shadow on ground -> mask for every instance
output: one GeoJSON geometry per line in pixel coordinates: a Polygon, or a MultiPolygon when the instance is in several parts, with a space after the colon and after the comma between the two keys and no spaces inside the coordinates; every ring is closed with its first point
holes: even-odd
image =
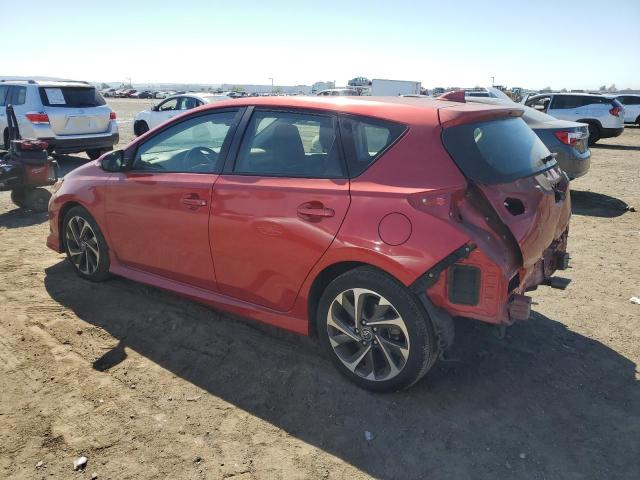
{"type": "Polygon", "coordinates": [[[504,340],[498,340],[488,327],[469,321],[458,322],[458,342],[452,354],[459,361],[437,364],[424,380],[409,391],[384,395],[370,394],[352,385],[337,373],[312,340],[233,318],[150,287],[116,278],[99,285],[79,280],[65,261],[46,269],[45,286],[53,300],[73,310],[80,319],[102,328],[119,340],[118,346],[94,362],[95,369],[105,371],[125,359],[124,347],[130,348],[187,381],[310,444],[340,458],[376,478],[634,478],[640,466],[640,394],[635,376],[636,365],[605,345],[567,329],[562,323],[536,313],[531,321],[512,327],[504,340]],[[363,439],[365,429],[376,436],[369,444],[363,439]]]}
{"type": "Polygon", "coordinates": [[[621,216],[627,212],[628,206],[624,201],[604,194],[594,192],[577,190],[571,190],[572,213],[576,215],[590,216],[611,218],[621,216]]]}
{"type": "Polygon", "coordinates": [[[48,220],[48,213],[38,213],[24,208],[20,208],[16,206],[15,209],[7,211],[7,212],[0,214],[0,227],[11,228],[19,228],[31,226],[43,223],[48,220]]]}
{"type": "Polygon", "coordinates": [[[602,149],[617,150],[640,151],[640,146],[627,145],[609,144],[595,144],[597,145],[593,145],[589,148],[594,149],[602,149]]]}

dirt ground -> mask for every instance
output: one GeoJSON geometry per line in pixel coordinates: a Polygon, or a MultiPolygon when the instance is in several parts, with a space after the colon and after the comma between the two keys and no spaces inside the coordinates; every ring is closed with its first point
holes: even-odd
{"type": "MultiPolygon", "coordinates": [[[[311,339],[298,337],[221,313],[154,288],[117,278],[98,285],[80,280],[62,256],[45,248],[46,216],[15,209],[6,193],[0,193],[0,477],[13,479],[60,478],[138,479],[358,479],[362,478],[443,479],[636,479],[640,477],[640,306],[630,303],[631,296],[640,296],[640,213],[625,210],[626,204],[640,208],[640,128],[632,127],[617,139],[603,140],[593,150],[591,173],[573,183],[573,213],[570,242],[573,268],[562,274],[573,280],[566,291],[542,288],[533,293],[536,311],[530,321],[512,326],[502,341],[488,327],[472,321],[458,321],[454,360],[439,364],[410,391],[385,395],[368,394],[341,378],[311,339]],[[74,472],[71,462],[82,454],[89,458],[85,472],[74,472]],[[367,442],[364,431],[374,434],[367,442]]],[[[152,102],[112,100],[120,122],[123,144],[131,138],[131,116],[152,102]]],[[[60,158],[66,171],[84,161],[79,157],[60,158]]]]}

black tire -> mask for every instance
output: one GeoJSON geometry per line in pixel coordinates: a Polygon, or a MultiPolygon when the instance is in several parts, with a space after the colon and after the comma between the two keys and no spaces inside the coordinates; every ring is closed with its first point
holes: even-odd
{"type": "Polygon", "coordinates": [[[26,201],[25,190],[23,189],[16,189],[11,191],[11,201],[17,206],[21,208],[26,208],[26,201]]]}
{"type": "Polygon", "coordinates": [[[100,149],[88,149],[90,150],[86,150],[86,153],[90,160],[97,160],[102,154],[106,152],[106,150],[100,149]]]}
{"type": "Polygon", "coordinates": [[[640,127],[640,114],[636,119],[636,121],[635,122],[638,127],[640,127]]]}
{"type": "Polygon", "coordinates": [[[34,188],[25,191],[25,206],[34,211],[40,213],[48,211],[48,204],[51,197],[51,193],[47,190],[43,188],[34,188]]]}
{"type": "Polygon", "coordinates": [[[144,121],[136,121],[134,125],[134,134],[137,136],[143,135],[145,133],[149,130],[149,128],[148,124],[144,121]]]}
{"type": "MultiPolygon", "coordinates": [[[[93,218],[85,208],[77,206],[70,209],[64,216],[61,233],[67,258],[76,272],[80,277],[93,282],[99,282],[105,280],[110,277],[109,268],[110,267],[108,246],[99,227],[93,218]],[[91,245],[98,251],[96,266],[95,270],[89,271],[83,271],[80,264],[84,265],[82,253],[79,255],[75,253],[81,249],[82,238],[76,244],[73,236],[69,230],[69,226],[70,222],[77,222],[80,218],[89,225],[95,242],[91,241],[91,245]]],[[[85,233],[83,236],[85,240],[89,241],[90,236],[85,233]]],[[[84,249],[84,255],[90,255],[91,252],[87,253],[86,244],[84,249]]],[[[76,236],[80,233],[76,227],[76,236]]],[[[96,259],[93,255],[91,258],[96,259]]]]}
{"type": "MultiPolygon", "coordinates": [[[[320,339],[325,349],[340,372],[353,382],[365,389],[376,392],[389,392],[408,388],[420,380],[434,364],[439,355],[436,337],[432,322],[420,301],[411,291],[390,276],[372,267],[359,267],[343,274],[332,281],[325,290],[320,299],[317,314],[317,325],[320,339]],[[360,340],[356,342],[348,335],[343,335],[341,330],[329,324],[329,309],[333,308],[331,312],[333,325],[337,317],[348,312],[337,299],[346,297],[352,289],[364,289],[375,294],[364,300],[362,320],[367,319],[367,323],[361,323],[360,329],[352,328],[350,333],[359,336],[360,340]],[[375,365],[387,367],[389,363],[389,343],[381,341],[382,337],[407,346],[408,352],[402,365],[396,368],[400,372],[391,377],[391,369],[387,370],[388,378],[381,374],[378,379],[367,379],[364,375],[372,375],[376,369],[375,365]],[[398,317],[403,322],[408,338],[404,339],[405,333],[398,334],[403,338],[388,336],[394,327],[370,327],[374,324],[381,325],[374,319],[398,317]],[[348,368],[338,355],[364,359],[352,369],[348,368]],[[374,298],[377,295],[386,299],[391,307],[380,307],[374,298]],[[338,347],[334,350],[330,338],[334,340],[341,337],[338,347]],[[370,353],[364,354],[360,353],[370,347],[370,353]],[[375,302],[368,309],[367,301],[375,302]],[[385,354],[383,344],[387,345],[385,354]]],[[[403,361],[401,355],[396,355],[396,359],[403,361]]]]}
{"type": "Polygon", "coordinates": [[[595,123],[589,123],[589,136],[588,143],[590,146],[595,144],[601,137],[601,131],[599,126],[595,123]]]}

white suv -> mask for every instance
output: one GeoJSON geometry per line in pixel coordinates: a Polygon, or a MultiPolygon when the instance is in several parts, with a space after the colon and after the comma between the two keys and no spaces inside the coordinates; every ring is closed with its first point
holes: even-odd
{"type": "Polygon", "coordinates": [[[589,144],[592,145],[602,138],[618,137],[624,130],[624,107],[617,99],[601,95],[581,93],[551,93],[531,96],[526,99],[525,105],[536,109],[559,119],[577,122],[589,124],[589,144]]]}
{"type": "Polygon", "coordinates": [[[103,98],[96,88],[84,82],[60,81],[61,82],[28,80],[12,81],[0,80],[0,138],[0,146],[8,147],[8,130],[6,112],[6,105],[13,105],[22,138],[45,140],[49,144],[49,152],[64,153],[75,153],[85,151],[90,159],[95,159],[119,142],[119,134],[115,114],[106,104],[103,98]]]}
{"type": "Polygon", "coordinates": [[[622,103],[625,109],[624,122],[630,124],[636,124],[640,127],[640,94],[619,94],[614,97],[621,103],[622,103]]]}

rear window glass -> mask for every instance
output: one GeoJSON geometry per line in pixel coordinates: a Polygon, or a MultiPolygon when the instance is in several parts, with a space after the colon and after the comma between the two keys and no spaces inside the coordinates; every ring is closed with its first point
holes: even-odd
{"type": "Polygon", "coordinates": [[[42,102],[44,106],[75,108],[84,108],[105,105],[105,101],[98,91],[92,87],[40,87],[39,91],[42,102]]]}
{"type": "Polygon", "coordinates": [[[343,117],[340,122],[347,153],[347,160],[350,176],[355,177],[359,175],[370,165],[393,143],[407,130],[405,125],[384,121],[358,117],[343,117]]]}
{"type": "Polygon", "coordinates": [[[556,165],[556,161],[550,155],[549,151],[538,137],[525,123],[521,118],[510,118],[506,119],[466,124],[445,129],[443,133],[443,144],[457,165],[467,177],[474,181],[485,184],[507,183],[517,179],[533,175],[556,165]]]}

